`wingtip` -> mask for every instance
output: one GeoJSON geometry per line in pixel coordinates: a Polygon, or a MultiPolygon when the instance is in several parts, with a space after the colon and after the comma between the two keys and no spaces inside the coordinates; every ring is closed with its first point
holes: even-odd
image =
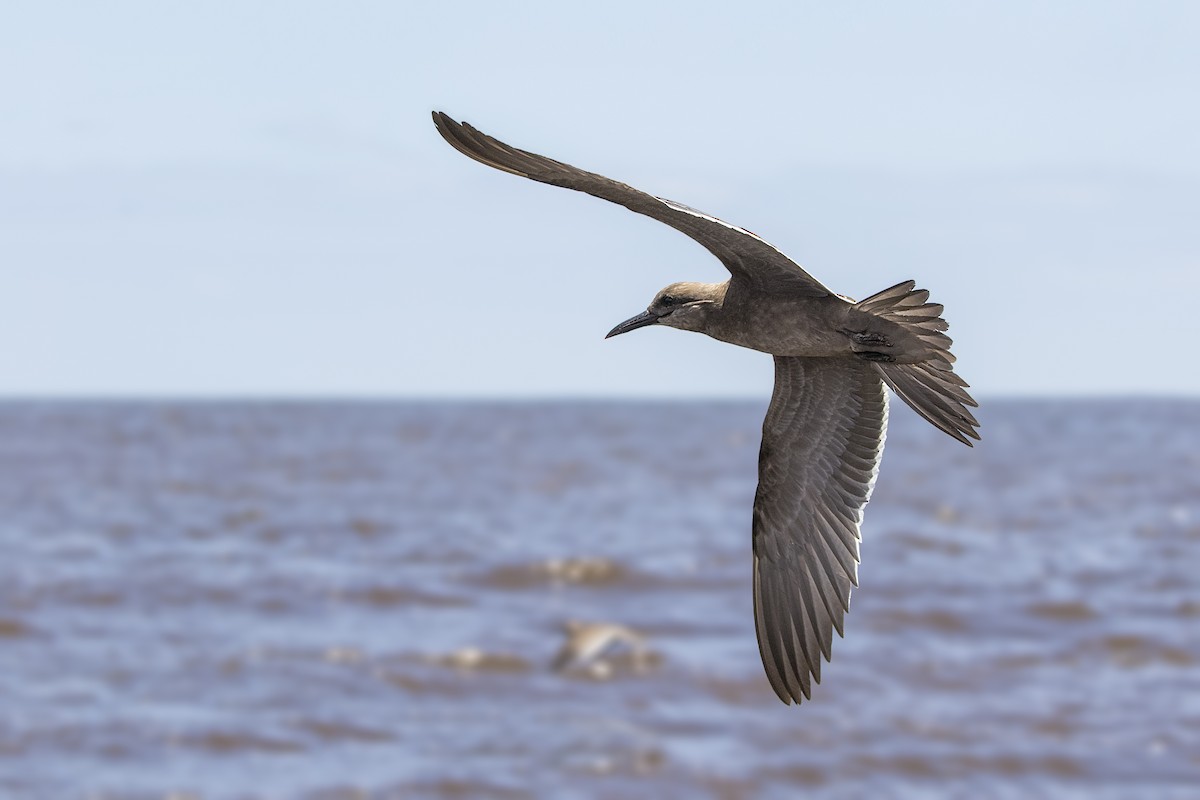
{"type": "Polygon", "coordinates": [[[455,138],[461,136],[463,131],[472,132],[478,132],[468,124],[457,120],[444,112],[437,110],[433,110],[432,115],[435,126],[442,135],[453,144],[455,138]]]}
{"type": "Polygon", "coordinates": [[[778,698],[784,705],[790,706],[794,705],[798,706],[801,704],[803,697],[802,691],[793,693],[793,691],[790,687],[783,683],[776,684],[774,681],[770,681],[771,687],[778,698]]]}

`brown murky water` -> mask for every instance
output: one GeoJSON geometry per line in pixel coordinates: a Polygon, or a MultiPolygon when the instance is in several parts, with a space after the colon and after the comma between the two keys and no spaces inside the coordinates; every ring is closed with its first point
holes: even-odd
{"type": "Polygon", "coordinates": [[[810,703],[790,709],[776,701],[761,672],[750,609],[749,509],[754,489],[760,404],[154,404],[9,403],[0,407],[0,792],[3,798],[780,797],[1200,797],[1200,401],[1062,402],[987,403],[982,447],[967,451],[897,407],[879,484],[864,529],[864,561],[846,632],[810,703]],[[650,658],[619,653],[596,668],[560,674],[548,669],[568,618],[622,623],[646,635],[650,658]]]}

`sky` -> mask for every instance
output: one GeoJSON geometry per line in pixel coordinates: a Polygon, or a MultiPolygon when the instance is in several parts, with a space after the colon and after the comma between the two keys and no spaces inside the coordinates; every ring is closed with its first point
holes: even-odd
{"type": "Polygon", "coordinates": [[[650,329],[603,341],[611,326],[641,311],[660,287],[676,280],[724,280],[722,265],[680,233],[599,200],[486,169],[450,149],[433,130],[429,111],[442,110],[512,144],[600,172],[755,230],[836,291],[860,298],[910,277],[945,305],[961,373],[981,396],[1200,394],[1200,370],[1194,362],[1200,279],[1200,3],[1152,2],[701,3],[288,3],[6,3],[0,46],[0,396],[395,397],[761,397],[770,393],[770,358],[676,330],[650,329]]]}

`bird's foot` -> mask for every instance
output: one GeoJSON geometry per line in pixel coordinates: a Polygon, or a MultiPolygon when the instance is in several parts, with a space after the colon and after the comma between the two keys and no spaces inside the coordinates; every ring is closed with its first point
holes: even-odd
{"type": "Polygon", "coordinates": [[[879,333],[866,331],[858,332],[847,330],[840,331],[849,337],[856,345],[891,347],[894,343],[884,335],[879,333]]]}

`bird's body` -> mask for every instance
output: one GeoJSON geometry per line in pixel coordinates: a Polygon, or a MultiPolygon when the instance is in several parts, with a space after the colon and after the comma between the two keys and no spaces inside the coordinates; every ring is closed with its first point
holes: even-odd
{"type": "Polygon", "coordinates": [[[757,235],[680,204],[641,192],[625,184],[510,146],[435,111],[434,122],[445,139],[460,152],[489,166],[545,183],[586,192],[658,220],[692,237],[719,259],[732,275],[723,283],[675,283],[659,292],[646,311],[615,327],[609,337],[654,324],[702,333],[725,342],[775,356],[775,388],[764,425],[752,526],[754,607],[759,647],[770,684],[785,704],[811,696],[811,680],[819,681],[821,657],[830,658],[833,629],[840,634],[857,570],[859,528],[878,470],[887,421],[886,384],[928,421],[968,446],[978,424],[967,408],[976,404],[955,372],[941,307],[907,280],[857,303],[834,293],[757,235]]]}
{"type": "Polygon", "coordinates": [[[606,652],[618,646],[623,645],[629,648],[633,655],[635,664],[641,665],[645,660],[647,651],[644,637],[625,626],[609,623],[588,623],[572,620],[564,624],[565,641],[551,663],[552,668],[561,671],[575,665],[589,665],[606,652]]]}
{"type": "Polygon", "coordinates": [[[820,297],[794,296],[760,290],[734,278],[721,284],[710,284],[713,288],[712,295],[720,297],[705,327],[701,332],[721,341],[773,355],[819,357],[854,355],[850,340],[841,332],[849,323],[852,304],[833,294],[820,297]]]}
{"type": "Polygon", "coordinates": [[[852,353],[847,338],[837,332],[839,327],[844,326],[848,303],[834,295],[822,297],[798,297],[763,291],[733,279],[719,284],[691,285],[697,287],[690,296],[705,295],[713,297],[713,304],[702,327],[697,330],[721,341],[774,355],[791,356],[825,356],[848,355],[852,353]],[[809,324],[799,325],[793,323],[802,318],[809,324]]]}

